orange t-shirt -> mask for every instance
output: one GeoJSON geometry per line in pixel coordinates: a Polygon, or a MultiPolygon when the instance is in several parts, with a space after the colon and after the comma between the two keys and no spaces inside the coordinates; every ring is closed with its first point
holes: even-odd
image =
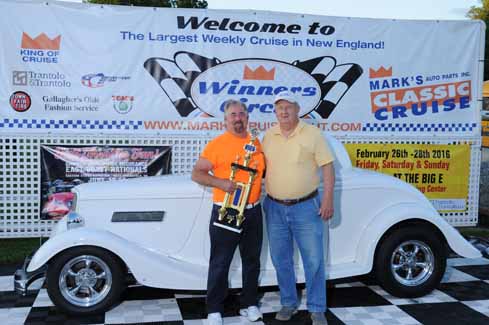
{"type": "MultiPolygon", "coordinates": [[[[202,152],[201,157],[211,162],[212,166],[213,175],[219,178],[229,179],[231,171],[231,163],[235,162],[237,154],[239,157],[239,164],[243,165],[245,153],[244,146],[249,143],[251,137],[249,133],[246,138],[241,138],[236,136],[231,133],[226,131],[225,133],[215,138],[208,143],[202,152]]],[[[252,155],[248,166],[258,170],[253,182],[247,203],[255,203],[260,199],[261,189],[261,182],[265,165],[264,157],[261,145],[257,138],[254,143],[257,150],[252,155]]],[[[223,202],[224,198],[225,192],[218,188],[213,188],[213,202],[223,202]]],[[[235,181],[244,182],[248,182],[249,173],[245,171],[238,169],[235,177],[235,181]]]]}

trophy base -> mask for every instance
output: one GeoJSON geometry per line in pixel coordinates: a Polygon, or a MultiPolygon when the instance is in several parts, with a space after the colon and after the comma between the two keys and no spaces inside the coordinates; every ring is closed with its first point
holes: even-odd
{"type": "Polygon", "coordinates": [[[225,223],[221,223],[218,221],[217,221],[213,223],[213,225],[224,229],[230,231],[240,234],[239,233],[243,232],[242,231],[242,229],[237,227],[236,226],[236,225],[225,223]]]}
{"type": "Polygon", "coordinates": [[[227,213],[225,217],[221,221],[218,219],[212,223],[214,226],[222,228],[237,233],[241,233],[242,231],[242,224],[238,226],[236,225],[238,211],[235,209],[231,208],[227,208],[227,213]],[[231,219],[230,223],[229,219],[231,219]]]}

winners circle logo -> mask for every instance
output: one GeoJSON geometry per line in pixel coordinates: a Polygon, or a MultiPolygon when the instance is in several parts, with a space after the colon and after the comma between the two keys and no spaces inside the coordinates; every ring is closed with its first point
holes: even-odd
{"type": "Polygon", "coordinates": [[[275,111],[273,103],[275,95],[282,91],[287,90],[295,94],[300,107],[300,116],[308,116],[316,118],[328,118],[342,98],[361,75],[363,71],[359,64],[349,63],[337,65],[334,57],[326,56],[303,60],[297,60],[291,63],[276,60],[259,58],[249,58],[232,60],[223,62],[217,58],[209,58],[193,53],[184,51],[175,53],[173,60],[161,58],[149,58],[144,64],[145,68],[159,85],[181,117],[194,116],[202,114],[214,117],[222,117],[224,104],[229,99],[237,99],[246,104],[250,115],[263,117],[271,114],[275,111]]]}
{"type": "Polygon", "coordinates": [[[12,94],[9,101],[11,106],[15,111],[20,112],[24,112],[28,110],[30,108],[31,104],[31,99],[29,95],[25,92],[21,91],[17,91],[12,94]]]}
{"type": "Polygon", "coordinates": [[[265,114],[274,113],[274,96],[284,90],[289,90],[295,94],[301,108],[299,113],[302,117],[319,105],[321,92],[320,87],[313,77],[302,70],[292,65],[276,61],[260,60],[236,60],[218,65],[200,74],[194,81],[191,88],[191,96],[195,103],[203,112],[215,117],[221,117],[224,113],[224,105],[227,100],[237,99],[246,104],[251,116],[259,113],[265,114]]]}

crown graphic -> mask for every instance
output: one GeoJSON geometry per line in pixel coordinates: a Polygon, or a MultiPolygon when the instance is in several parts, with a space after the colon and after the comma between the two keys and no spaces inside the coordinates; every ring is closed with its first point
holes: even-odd
{"type": "Polygon", "coordinates": [[[60,47],[61,35],[59,35],[53,39],[51,39],[44,33],[42,33],[35,38],[33,40],[27,33],[23,32],[22,39],[21,48],[30,49],[34,49],[55,50],[59,50],[60,47]]]}
{"type": "Polygon", "coordinates": [[[268,71],[261,65],[257,68],[254,70],[250,69],[246,64],[244,68],[243,79],[246,80],[274,80],[275,76],[275,67],[271,69],[268,71]]]}
{"type": "Polygon", "coordinates": [[[370,68],[369,71],[369,77],[372,78],[377,78],[388,77],[392,76],[392,67],[390,67],[387,69],[382,66],[377,70],[370,68]]]}

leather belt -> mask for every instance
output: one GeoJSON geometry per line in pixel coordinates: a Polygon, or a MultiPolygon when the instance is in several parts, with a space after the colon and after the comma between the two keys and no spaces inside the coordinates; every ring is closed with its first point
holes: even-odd
{"type": "Polygon", "coordinates": [[[296,199],[289,199],[283,200],[277,199],[267,194],[267,197],[273,201],[288,206],[294,205],[301,202],[308,200],[318,195],[318,190],[316,190],[311,193],[303,197],[296,199]]]}
{"type": "MultiPolygon", "coordinates": [[[[248,204],[245,207],[245,209],[251,209],[255,207],[261,203],[258,200],[257,202],[248,204]]],[[[214,202],[213,204],[220,206],[222,206],[223,203],[221,202],[214,202]]]]}

